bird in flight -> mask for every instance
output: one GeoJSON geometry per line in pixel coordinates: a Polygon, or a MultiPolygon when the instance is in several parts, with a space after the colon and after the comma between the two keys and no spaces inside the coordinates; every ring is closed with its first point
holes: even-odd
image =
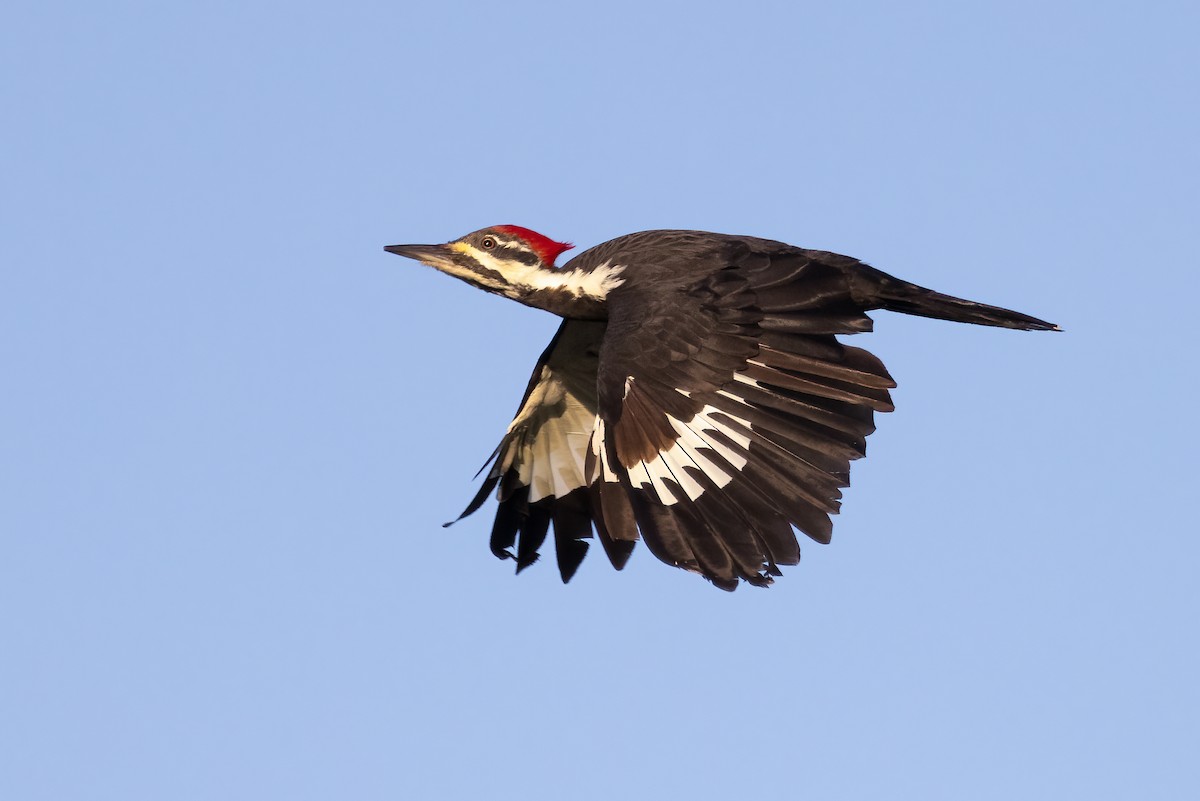
{"type": "Polygon", "coordinates": [[[503,224],[480,230],[443,245],[390,245],[384,250],[424,263],[474,286],[565,318],[537,363],[515,417],[487,465],[485,482],[459,519],[476,511],[496,487],[499,503],[489,543],[495,556],[516,561],[517,572],[534,563],[552,527],[560,577],[568,582],[583,560],[594,531],[613,567],[623,569],[639,537],[662,562],[699,574],[721,589],[733,591],[741,581],[765,587],[801,557],[796,531],[828,544],[851,461],[863,456],[875,412],[890,412],[893,381],[881,361],[863,349],[842,344],[835,335],[871,331],[870,310],[883,309],[951,321],[1026,330],[1060,330],[1051,323],[1018,312],[944,295],[893,277],[850,257],[758,238],[685,230],[645,231],[607,241],[556,267],[556,258],[572,247],[525,228],[503,224]]]}

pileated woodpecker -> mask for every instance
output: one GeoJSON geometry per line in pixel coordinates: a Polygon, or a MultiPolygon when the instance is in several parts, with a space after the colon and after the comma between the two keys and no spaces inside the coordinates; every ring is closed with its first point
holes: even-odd
{"type": "Polygon", "coordinates": [[[1026,330],[1060,330],[1054,324],[1020,313],[944,295],[892,277],[850,257],[758,238],[682,230],[647,231],[615,238],[555,267],[556,258],[571,247],[519,226],[488,227],[444,245],[393,245],[384,250],[429,265],[484,290],[566,318],[537,363],[516,415],[493,455],[484,484],[459,519],[475,512],[498,485],[499,504],[490,541],[495,556],[516,561],[517,572],[535,562],[552,524],[561,579],[569,582],[584,557],[593,528],[614,568],[624,567],[640,535],[652,553],[665,563],[700,574],[723,590],[735,590],[740,580],[764,587],[801,558],[795,528],[821,544],[829,542],[843,487],[848,486],[850,461],[863,456],[875,413],[893,410],[888,390],[896,385],[881,362],[867,351],[842,344],[834,336],[872,330],[868,310],[883,309],[945,320],[1026,330]]]}

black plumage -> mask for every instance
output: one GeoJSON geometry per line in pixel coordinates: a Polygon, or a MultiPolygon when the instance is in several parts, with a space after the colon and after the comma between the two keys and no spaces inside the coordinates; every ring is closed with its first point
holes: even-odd
{"type": "Polygon", "coordinates": [[[763,587],[801,557],[795,529],[818,542],[828,543],[851,461],[865,455],[865,438],[874,431],[874,413],[891,411],[892,378],[876,356],[838,341],[837,335],[871,331],[871,310],[882,309],[959,322],[1027,330],[1057,330],[1055,325],[1017,312],[944,295],[895,278],[849,257],[756,238],[691,231],[649,231],[614,239],[581,254],[559,269],[552,264],[564,246],[525,229],[499,225],[442,246],[393,246],[387,250],[418,259],[484,289],[566,317],[536,366],[516,417],[495,453],[483,485],[462,516],[475,512],[495,488],[500,499],[490,544],[495,555],[516,560],[518,572],[533,563],[551,529],[562,579],[568,582],[584,559],[594,529],[612,565],[623,567],[640,537],[659,560],[703,575],[721,589],[733,590],[741,580],[763,587]]]}

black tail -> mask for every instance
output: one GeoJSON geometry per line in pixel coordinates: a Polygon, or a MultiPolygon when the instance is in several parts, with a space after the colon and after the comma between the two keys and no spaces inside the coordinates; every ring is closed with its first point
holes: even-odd
{"type": "Polygon", "coordinates": [[[855,293],[870,303],[869,308],[878,308],[943,320],[1024,330],[1043,330],[1062,331],[1057,325],[1019,312],[949,296],[901,280],[863,264],[854,276],[855,293]]]}

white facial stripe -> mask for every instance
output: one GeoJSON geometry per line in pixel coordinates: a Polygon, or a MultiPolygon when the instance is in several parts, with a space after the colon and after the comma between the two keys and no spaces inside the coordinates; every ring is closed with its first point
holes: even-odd
{"type": "Polygon", "coordinates": [[[504,287],[503,283],[482,275],[451,260],[439,263],[437,269],[453,276],[492,290],[501,291],[504,287]]]}
{"type": "MultiPolygon", "coordinates": [[[[517,261],[498,258],[494,253],[482,250],[465,243],[459,243],[456,248],[478,261],[481,266],[502,276],[503,282],[488,280],[473,273],[467,272],[471,279],[514,299],[523,291],[556,289],[569,292],[575,296],[603,300],[611,290],[625,283],[621,277],[624,267],[606,262],[589,273],[575,269],[565,270],[549,270],[536,264],[528,265],[517,261]]],[[[463,277],[458,267],[451,273],[459,277],[463,277]]]]}
{"type": "MultiPolygon", "coordinates": [[[[718,454],[731,466],[738,470],[744,468],[748,461],[747,454],[750,440],[736,429],[713,419],[712,415],[721,411],[706,405],[695,417],[685,423],[668,415],[668,420],[679,436],[675,443],[655,459],[641,463],[630,471],[630,480],[637,487],[653,486],[661,502],[667,506],[676,503],[680,500],[662,481],[670,479],[688,499],[694,501],[704,492],[704,486],[686,473],[685,466],[699,470],[718,487],[725,487],[734,477],[701,451],[705,448],[718,454]],[[737,445],[736,449],[715,437],[715,432],[737,445]]],[[[725,412],[725,414],[748,428],[750,424],[725,412]]]]}

